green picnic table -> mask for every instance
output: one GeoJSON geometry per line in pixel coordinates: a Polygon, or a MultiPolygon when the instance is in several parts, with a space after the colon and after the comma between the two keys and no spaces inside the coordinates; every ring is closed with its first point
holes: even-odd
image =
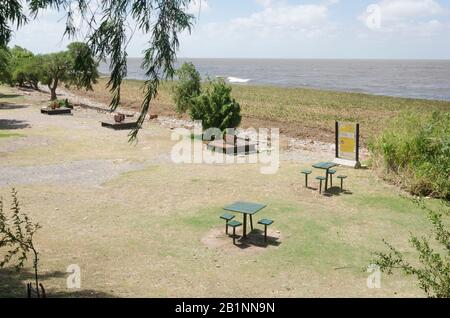
{"type": "Polygon", "coordinates": [[[253,227],[252,216],[258,212],[266,207],[266,205],[255,203],[238,201],[230,205],[224,207],[223,209],[229,211],[235,212],[244,214],[243,215],[243,238],[246,238],[247,234],[246,232],[247,230],[247,215],[251,216],[250,217],[251,228],[253,231],[253,227]]]}
{"type": "Polygon", "coordinates": [[[326,192],[328,188],[328,186],[329,170],[334,167],[338,165],[337,164],[332,162],[322,162],[313,165],[313,168],[326,170],[325,190],[326,192]]]}

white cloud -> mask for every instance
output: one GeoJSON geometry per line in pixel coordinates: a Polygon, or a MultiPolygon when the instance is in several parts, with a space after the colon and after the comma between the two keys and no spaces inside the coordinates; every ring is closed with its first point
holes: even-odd
{"type": "MultiPolygon", "coordinates": [[[[256,0],[263,8],[259,11],[248,16],[235,18],[225,23],[213,23],[203,26],[202,30],[195,31],[205,33],[214,38],[218,34],[239,38],[246,37],[250,39],[257,37],[265,37],[272,36],[283,37],[296,35],[312,37],[320,34],[324,34],[332,28],[328,18],[329,12],[329,2],[322,4],[309,4],[291,5],[282,0],[256,0]]],[[[336,4],[336,0],[331,2],[336,4]]]]}
{"type": "Polygon", "coordinates": [[[438,15],[443,14],[445,11],[443,7],[434,0],[385,0],[379,3],[380,9],[381,7],[382,20],[386,22],[395,21],[402,21],[416,18],[421,17],[426,17],[438,15]]]}
{"type": "Polygon", "coordinates": [[[279,28],[292,30],[299,29],[317,28],[324,25],[327,21],[328,7],[321,5],[297,5],[299,6],[267,7],[262,12],[255,13],[248,17],[234,19],[231,23],[238,28],[249,28],[268,29],[272,28],[279,29],[279,28]]]}
{"type": "MultiPolygon", "coordinates": [[[[375,4],[378,6],[380,14],[380,26],[379,31],[386,33],[395,33],[399,32],[403,34],[410,34],[428,36],[443,29],[447,26],[436,18],[447,14],[447,9],[434,0],[383,0],[375,4]]],[[[371,13],[364,12],[357,18],[365,23],[371,13]]]]}

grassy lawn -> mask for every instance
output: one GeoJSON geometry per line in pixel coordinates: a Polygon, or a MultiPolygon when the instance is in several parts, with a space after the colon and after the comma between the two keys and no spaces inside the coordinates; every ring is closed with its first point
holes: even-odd
{"type": "Polygon", "coordinates": [[[21,134],[7,132],[4,132],[0,131],[0,138],[16,137],[24,136],[21,134]]]}
{"type": "MultiPolygon", "coordinates": [[[[368,290],[366,268],[370,263],[372,251],[383,249],[383,237],[410,257],[413,253],[407,241],[411,231],[419,235],[428,233],[429,225],[423,212],[409,201],[399,190],[382,182],[369,170],[337,169],[350,177],[344,184],[349,193],[329,196],[319,196],[318,191],[304,188],[300,170],[311,167],[312,161],[307,158],[282,162],[278,174],[262,175],[257,164],[221,165],[175,165],[170,160],[170,152],[174,143],[170,138],[170,130],[153,123],[147,123],[137,145],[127,144],[127,132],[117,132],[101,128],[98,121],[106,116],[95,112],[77,111],[70,117],[50,117],[39,114],[39,103],[25,99],[35,106],[0,110],[0,117],[25,121],[29,124],[21,148],[11,149],[12,139],[4,138],[0,143],[2,178],[14,169],[24,169],[22,173],[38,173],[40,168],[52,165],[65,178],[54,181],[50,172],[39,181],[15,180],[24,211],[43,226],[35,238],[40,253],[42,280],[50,296],[125,297],[137,296],[148,297],[234,297],[238,296],[265,297],[358,297],[423,296],[415,281],[400,274],[382,277],[382,289],[368,290]],[[256,215],[256,219],[267,217],[276,220],[268,232],[279,240],[266,246],[234,247],[230,237],[225,236],[223,221],[219,219],[223,206],[237,200],[260,202],[269,206],[256,215]],[[82,181],[97,170],[88,166],[90,160],[134,163],[140,166],[117,174],[105,170],[106,180],[92,183],[82,181]],[[66,267],[77,263],[81,269],[82,289],[73,291],[66,288],[66,267]],[[83,162],[83,167],[71,171],[66,166],[76,162],[83,162]],[[85,173],[80,180],[73,181],[72,174],[85,173]]],[[[0,296],[24,296],[25,281],[30,280],[31,270],[28,263],[27,268],[19,274],[7,269],[0,270],[0,296]]],[[[0,193],[8,207],[10,185],[2,184],[0,193]]]]}
{"type": "MultiPolygon", "coordinates": [[[[450,102],[378,96],[358,93],[349,93],[301,88],[289,88],[261,86],[233,85],[233,95],[241,105],[243,117],[242,126],[247,127],[280,127],[282,132],[294,137],[318,139],[322,141],[333,142],[334,134],[334,120],[360,122],[362,129],[362,137],[364,141],[369,137],[377,133],[385,125],[385,121],[403,111],[428,112],[438,109],[450,111],[450,102]]],[[[124,106],[139,109],[142,98],[142,81],[128,80],[124,82],[121,95],[124,106]]],[[[174,83],[166,82],[162,86],[151,111],[161,115],[175,115],[175,110],[171,96],[171,88],[174,83]]],[[[93,92],[83,93],[109,104],[110,99],[109,95],[105,89],[106,79],[102,78],[94,88],[93,92]]]]}

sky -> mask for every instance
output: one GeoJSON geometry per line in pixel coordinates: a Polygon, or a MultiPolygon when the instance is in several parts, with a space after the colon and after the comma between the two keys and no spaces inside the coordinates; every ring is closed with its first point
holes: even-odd
{"type": "MultiPolygon", "coordinates": [[[[303,0],[193,0],[187,10],[197,17],[191,34],[186,32],[180,35],[180,50],[177,56],[195,58],[306,58],[347,59],[357,58],[364,59],[450,59],[450,0],[303,0]]],[[[35,20],[16,31],[10,44],[23,46],[37,53],[45,53],[63,50],[72,40],[63,37],[65,22],[64,14],[53,11],[45,11],[35,20]]],[[[128,53],[129,57],[140,57],[148,39],[145,34],[136,34],[129,44],[128,53]]]]}

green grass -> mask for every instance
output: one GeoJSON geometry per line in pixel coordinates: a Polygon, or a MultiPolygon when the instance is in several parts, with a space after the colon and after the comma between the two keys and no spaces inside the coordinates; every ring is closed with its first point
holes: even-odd
{"type": "Polygon", "coordinates": [[[24,136],[23,134],[15,133],[4,132],[0,131],[0,138],[18,137],[22,137],[24,136]]]}
{"type": "MultiPolygon", "coordinates": [[[[62,295],[66,296],[173,297],[409,297],[424,296],[413,279],[400,275],[382,277],[382,290],[369,290],[366,286],[367,275],[365,268],[371,260],[373,251],[386,250],[381,239],[385,239],[407,255],[414,255],[408,241],[410,232],[420,236],[429,234],[429,224],[422,210],[403,197],[401,191],[381,181],[368,169],[357,170],[339,167],[338,172],[349,176],[344,185],[351,193],[328,197],[319,195],[317,191],[303,188],[304,179],[300,171],[312,167],[308,160],[282,161],[278,174],[260,175],[259,165],[175,165],[168,159],[175,142],[171,141],[169,130],[154,123],[146,123],[138,144],[129,146],[126,132],[113,133],[98,126],[98,117],[78,119],[84,122],[82,130],[76,124],[69,127],[56,127],[51,124],[32,125],[26,135],[46,137],[47,145],[34,145],[4,154],[0,164],[6,167],[36,166],[94,159],[122,160],[134,162],[149,160],[142,168],[124,173],[99,185],[88,185],[68,182],[17,184],[24,211],[43,226],[35,238],[39,249],[43,282],[49,296],[62,295]],[[254,220],[267,217],[276,221],[269,229],[280,236],[280,245],[245,249],[232,246],[231,238],[224,236],[224,222],[219,217],[223,206],[238,200],[266,203],[268,207],[256,215],[254,220]],[[67,289],[65,268],[70,264],[78,264],[82,271],[82,290],[76,292],[67,289]],[[211,233],[218,233],[219,247],[206,241],[211,233]]],[[[30,279],[30,267],[28,262],[25,271],[15,275],[5,269],[0,271],[0,296],[24,296],[24,283],[30,279]]],[[[10,186],[1,186],[0,196],[7,197],[10,186]]],[[[19,112],[34,112],[33,108],[23,108],[19,112]]],[[[318,186],[314,179],[310,186],[318,186]]]]}

